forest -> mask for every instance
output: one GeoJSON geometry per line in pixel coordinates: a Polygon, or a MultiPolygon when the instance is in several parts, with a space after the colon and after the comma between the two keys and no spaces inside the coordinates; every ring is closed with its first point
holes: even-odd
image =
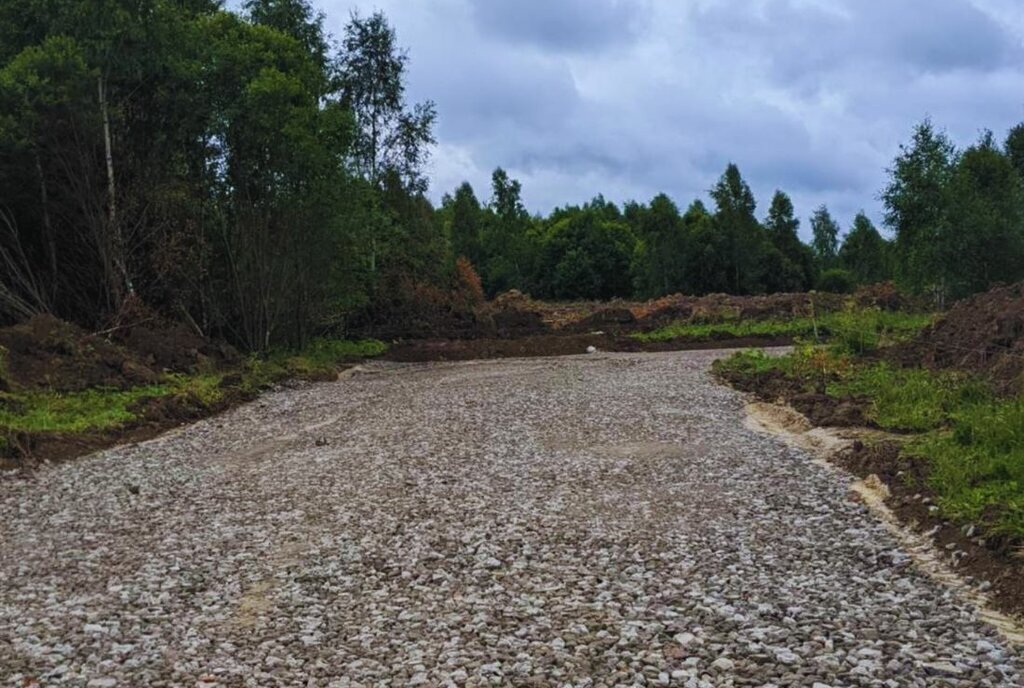
{"type": "Polygon", "coordinates": [[[484,197],[465,182],[434,207],[427,197],[427,170],[438,114],[433,102],[410,103],[405,92],[409,56],[385,14],[351,15],[340,37],[326,34],[323,17],[305,0],[247,0],[236,13],[211,0],[101,0],[97,3],[44,3],[37,0],[6,0],[0,14],[0,325],[46,312],[95,330],[110,326],[127,309],[147,308],[250,352],[302,346],[316,336],[393,331],[420,308],[462,310],[512,288],[546,300],[649,298],[675,293],[757,294],[808,291],[847,292],[862,284],[893,280],[906,291],[933,299],[936,305],[1024,277],[1024,124],[1000,139],[988,132],[962,151],[928,119],[917,125],[891,164],[887,186],[880,191],[885,225],[881,232],[863,212],[844,229],[822,205],[808,219],[812,242],[803,242],[791,197],[780,189],[762,209],[735,164],[729,164],[707,195],[682,209],[668,194],[619,206],[598,195],[585,205],[559,207],[544,217],[526,211],[520,183],[499,167],[484,197]]]}

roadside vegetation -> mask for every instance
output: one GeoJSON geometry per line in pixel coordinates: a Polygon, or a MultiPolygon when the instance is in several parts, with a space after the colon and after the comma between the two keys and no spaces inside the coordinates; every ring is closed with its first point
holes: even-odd
{"type": "Polygon", "coordinates": [[[164,373],[152,384],[132,386],[126,389],[96,387],[72,391],[25,388],[5,382],[7,390],[0,392],[0,458],[16,449],[18,445],[52,436],[94,435],[123,429],[146,422],[164,423],[197,418],[222,410],[234,402],[251,398],[276,384],[289,379],[318,380],[334,379],[340,370],[356,361],[381,355],[388,347],[375,339],[354,341],[318,339],[299,351],[276,350],[261,356],[254,355],[229,368],[189,373],[164,373]]]}
{"type": "MultiPolygon", "coordinates": [[[[923,464],[925,484],[913,487],[931,491],[942,515],[957,522],[979,524],[991,533],[1024,539],[1024,401],[1020,394],[1000,394],[986,378],[969,372],[901,366],[887,360],[878,346],[864,347],[861,340],[838,337],[829,345],[804,343],[789,355],[773,356],[759,350],[744,351],[716,364],[716,373],[740,387],[752,391],[765,390],[768,382],[789,400],[825,395],[838,403],[863,405],[865,420],[878,428],[902,435],[901,454],[923,464]]],[[[917,478],[908,471],[902,478],[911,482],[917,478]]]]}
{"type": "Polygon", "coordinates": [[[798,316],[789,318],[773,317],[761,320],[742,319],[736,314],[726,314],[722,317],[693,321],[679,321],[649,332],[637,333],[631,336],[640,341],[662,342],[680,339],[704,340],[713,339],[758,337],[775,338],[813,338],[819,340],[837,338],[845,345],[861,352],[875,349],[882,341],[896,341],[916,334],[933,320],[930,314],[908,313],[882,310],[878,308],[859,308],[851,306],[841,311],[826,313],[818,317],[798,316]]]}

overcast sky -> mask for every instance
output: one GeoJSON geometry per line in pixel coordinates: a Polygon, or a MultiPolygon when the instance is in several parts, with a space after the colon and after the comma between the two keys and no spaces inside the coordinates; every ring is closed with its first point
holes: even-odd
{"type": "Polygon", "coordinates": [[[815,206],[825,202],[845,227],[861,207],[878,220],[885,170],[916,123],[927,115],[963,147],[987,127],[1001,140],[1010,126],[1024,119],[1024,0],[379,0],[373,1],[313,0],[326,14],[329,31],[338,36],[351,10],[384,10],[410,54],[409,99],[433,99],[438,109],[437,145],[430,168],[431,196],[435,200],[467,179],[485,201],[492,169],[500,165],[521,181],[528,209],[543,214],[560,205],[581,203],[600,193],[612,201],[646,200],[663,191],[684,207],[707,192],[729,161],[736,162],[756,193],[761,217],[777,187],[790,193],[804,222],[815,206]]]}

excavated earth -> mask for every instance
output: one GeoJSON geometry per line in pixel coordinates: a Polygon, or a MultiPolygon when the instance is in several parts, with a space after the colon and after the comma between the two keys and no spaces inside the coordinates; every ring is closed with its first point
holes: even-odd
{"type": "Polygon", "coordinates": [[[780,440],[745,427],[743,395],[712,381],[709,363],[722,352],[683,352],[417,365],[375,363],[341,380],[285,390],[142,444],[125,447],[0,481],[0,685],[16,686],[597,686],[1020,686],[1022,660],[971,605],[921,571],[889,531],[849,494],[850,479],[780,440]]]}

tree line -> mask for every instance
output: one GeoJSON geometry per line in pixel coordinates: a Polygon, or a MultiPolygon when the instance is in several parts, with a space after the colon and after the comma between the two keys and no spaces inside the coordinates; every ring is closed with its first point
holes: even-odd
{"type": "Polygon", "coordinates": [[[811,241],[804,244],[791,198],[779,189],[760,220],[754,195],[735,164],[730,164],[709,192],[711,207],[698,198],[682,211],[667,195],[659,194],[646,204],[628,202],[620,208],[599,196],[584,205],[559,208],[546,217],[528,215],[520,201],[521,185],[500,169],[494,172],[490,199],[482,204],[467,182],[445,197],[439,210],[455,253],[466,257],[479,268],[486,291],[492,295],[512,287],[548,299],[652,298],[676,292],[750,294],[812,290],[847,292],[860,285],[893,280],[907,291],[932,297],[938,305],[989,288],[992,284],[1024,279],[1024,124],[1013,128],[1000,146],[991,132],[984,132],[977,143],[959,152],[947,137],[926,120],[915,128],[911,142],[900,149],[881,194],[885,223],[893,238],[886,239],[862,210],[844,232],[824,204],[809,217],[811,241]]]}
{"type": "Polygon", "coordinates": [[[236,13],[211,0],[101,0],[93,3],[41,3],[34,0],[9,0],[0,5],[0,319],[9,323],[46,312],[99,329],[138,302],[253,351],[300,345],[316,334],[380,327],[424,308],[470,309],[481,297],[514,288],[547,299],[651,298],[675,292],[748,294],[815,289],[846,291],[860,284],[890,279],[940,302],[1024,276],[1023,125],[999,145],[990,133],[962,152],[926,120],[898,154],[881,195],[890,241],[861,212],[845,233],[823,205],[808,219],[813,240],[804,244],[791,198],[778,190],[762,215],[737,166],[729,165],[704,201],[695,200],[683,211],[666,195],[618,206],[601,197],[540,216],[526,212],[520,183],[498,168],[484,200],[465,182],[434,207],[427,198],[425,167],[434,141],[435,109],[431,102],[409,104],[404,87],[409,58],[384,14],[352,15],[339,38],[325,33],[324,18],[305,0],[247,0],[236,13]]]}
{"type": "Polygon", "coordinates": [[[370,317],[407,276],[439,281],[450,278],[445,246],[426,197],[423,168],[433,142],[434,104],[408,104],[403,84],[408,60],[384,14],[352,17],[338,41],[325,34],[322,17],[305,0],[245,0],[239,13],[223,10],[215,0],[100,0],[90,3],[7,0],[0,5],[0,316],[7,322],[47,312],[94,327],[107,322],[138,301],[252,350],[299,345],[318,332],[343,329],[353,316],[370,317]]]}

